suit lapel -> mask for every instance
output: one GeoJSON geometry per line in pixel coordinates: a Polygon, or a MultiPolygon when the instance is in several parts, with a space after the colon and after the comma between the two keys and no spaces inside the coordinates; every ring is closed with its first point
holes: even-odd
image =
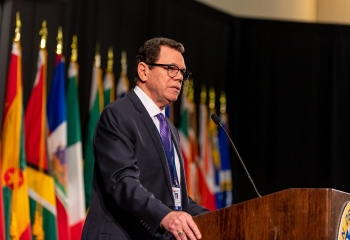
{"type": "Polygon", "coordinates": [[[154,145],[158,153],[160,162],[162,166],[164,175],[170,195],[173,197],[172,190],[169,173],[167,161],[165,152],[159,134],[155,125],[149,114],[136,94],[132,89],[127,96],[129,96],[132,101],[134,105],[136,110],[140,111],[140,117],[146,128],[147,128],[148,132],[152,139],[154,145]]]}

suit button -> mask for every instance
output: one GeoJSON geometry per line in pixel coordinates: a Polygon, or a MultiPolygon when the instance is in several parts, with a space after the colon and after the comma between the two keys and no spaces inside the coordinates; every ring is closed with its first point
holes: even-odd
{"type": "Polygon", "coordinates": [[[172,235],[170,232],[166,232],[166,236],[169,237],[173,236],[172,235]]]}
{"type": "Polygon", "coordinates": [[[169,207],[172,211],[174,208],[174,206],[169,206],[169,207]]]}

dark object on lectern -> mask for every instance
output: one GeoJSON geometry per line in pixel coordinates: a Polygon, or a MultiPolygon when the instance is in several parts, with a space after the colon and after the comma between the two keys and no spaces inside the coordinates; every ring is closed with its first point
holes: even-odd
{"type": "Polygon", "coordinates": [[[324,188],[300,189],[288,189],[244,202],[211,212],[196,216],[194,220],[198,226],[202,234],[204,240],[223,239],[227,240],[234,239],[265,240],[278,239],[299,240],[316,239],[321,240],[337,239],[340,223],[344,208],[350,200],[350,194],[337,190],[324,188]]]}

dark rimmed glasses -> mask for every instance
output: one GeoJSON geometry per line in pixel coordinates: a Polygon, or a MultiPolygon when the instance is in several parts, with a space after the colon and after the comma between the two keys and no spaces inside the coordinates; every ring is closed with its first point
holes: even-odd
{"type": "Polygon", "coordinates": [[[150,66],[155,66],[162,67],[168,70],[167,71],[168,76],[173,78],[174,77],[180,72],[181,73],[183,77],[183,81],[189,80],[188,79],[189,77],[192,73],[189,71],[188,71],[181,69],[175,65],[171,64],[165,64],[149,63],[145,63],[150,66]]]}

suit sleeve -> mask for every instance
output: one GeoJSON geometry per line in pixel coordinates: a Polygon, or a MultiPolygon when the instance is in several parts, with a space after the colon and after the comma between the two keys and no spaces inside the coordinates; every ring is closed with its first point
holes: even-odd
{"type": "Polygon", "coordinates": [[[189,214],[192,216],[200,215],[201,214],[210,212],[209,210],[198,204],[193,200],[192,201],[191,197],[188,197],[189,201],[189,214]]]}
{"type": "Polygon", "coordinates": [[[155,198],[153,194],[147,191],[142,185],[139,180],[140,171],[136,164],[138,160],[135,153],[135,139],[137,133],[132,125],[133,123],[127,116],[115,108],[106,108],[102,113],[96,127],[94,141],[95,171],[99,171],[99,176],[101,176],[103,184],[99,184],[99,187],[104,189],[107,194],[111,196],[116,205],[136,218],[153,236],[159,228],[159,223],[171,210],[159,200],[155,198]]]}

